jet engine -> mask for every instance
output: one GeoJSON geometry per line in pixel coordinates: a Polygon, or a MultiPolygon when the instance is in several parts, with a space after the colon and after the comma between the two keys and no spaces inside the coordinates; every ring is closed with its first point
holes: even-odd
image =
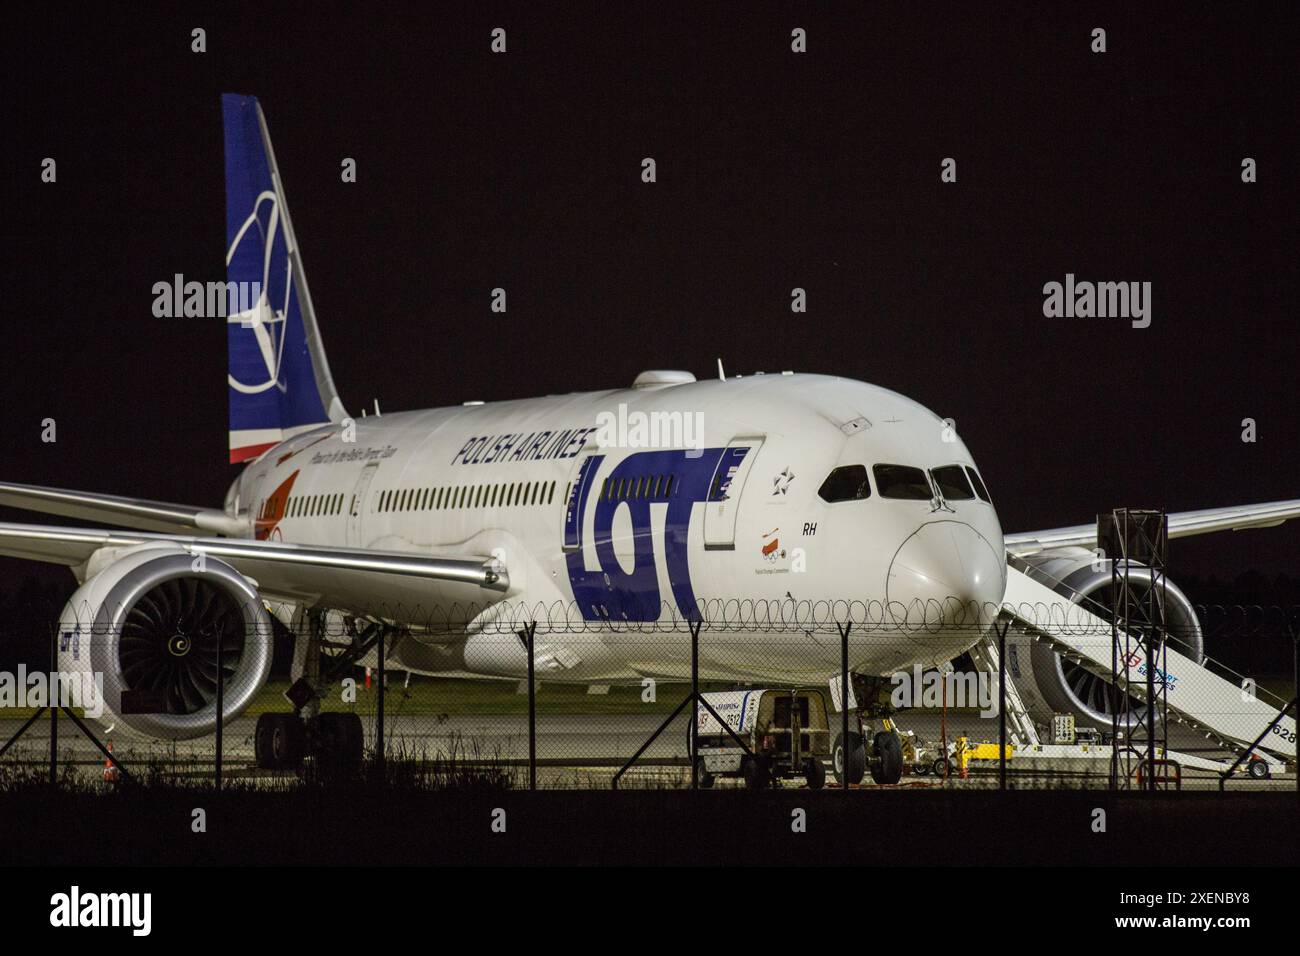
{"type": "Polygon", "coordinates": [[[119,730],[162,739],[185,739],[212,733],[217,726],[217,680],[222,680],[223,723],[241,713],[268,680],[273,650],[271,618],[251,583],[227,563],[168,544],[150,544],[124,550],[90,578],[71,596],[60,617],[58,643],[60,673],[102,682],[102,715],[97,719],[119,730]]]}
{"type": "MultiPolygon", "coordinates": [[[[1054,713],[1072,713],[1080,726],[1091,726],[1104,731],[1112,726],[1117,699],[1109,682],[1064,659],[1046,643],[1014,628],[1008,632],[1008,667],[1035,722],[1045,725],[1054,713]]],[[[1112,560],[1097,560],[1093,553],[1082,548],[1062,548],[1026,557],[1027,573],[1077,605],[1083,606],[1098,616],[1109,621],[1112,583],[1112,560]]],[[[1162,586],[1169,647],[1199,662],[1203,659],[1203,631],[1192,604],[1179,588],[1166,579],[1162,586]]],[[[1147,566],[1133,564],[1129,570],[1130,585],[1142,596],[1144,587],[1149,589],[1153,571],[1147,566]]]]}

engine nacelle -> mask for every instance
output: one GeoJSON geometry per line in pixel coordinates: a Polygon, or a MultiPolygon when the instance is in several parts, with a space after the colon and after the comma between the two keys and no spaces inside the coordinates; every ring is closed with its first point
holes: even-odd
{"type": "MultiPolygon", "coordinates": [[[[1013,630],[1008,633],[1008,668],[1035,722],[1046,725],[1054,713],[1073,713],[1079,726],[1092,726],[1104,732],[1111,727],[1116,701],[1110,683],[1059,656],[1046,642],[1037,641],[1013,630]]],[[[1029,574],[1064,597],[1109,620],[1110,591],[1112,583],[1112,560],[1099,560],[1087,549],[1071,547],[1048,551],[1025,558],[1029,574]]],[[[1169,647],[1199,662],[1203,657],[1203,632],[1193,606],[1180,589],[1166,579],[1163,586],[1169,647]]],[[[1152,574],[1150,567],[1134,565],[1128,570],[1131,586],[1150,585],[1152,574]]]]}
{"type": "Polygon", "coordinates": [[[97,681],[102,674],[102,722],[139,735],[165,739],[193,738],[214,732],[217,725],[216,703],[218,646],[220,650],[223,685],[223,723],[243,712],[269,677],[273,651],[272,621],[254,587],[228,564],[210,557],[200,558],[172,544],[147,544],[124,550],[72,594],[59,620],[59,671],[97,681]],[[123,713],[122,694],[137,691],[136,700],[157,713],[123,713]]]}

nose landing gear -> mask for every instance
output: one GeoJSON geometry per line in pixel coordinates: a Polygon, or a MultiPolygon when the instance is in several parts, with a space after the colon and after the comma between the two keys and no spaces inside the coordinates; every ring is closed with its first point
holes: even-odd
{"type": "Polygon", "coordinates": [[[876,734],[874,740],[874,755],[871,762],[871,772],[873,780],[878,784],[895,784],[900,781],[903,769],[903,756],[901,739],[887,718],[884,722],[890,729],[876,734]]]}
{"type": "Polygon", "coordinates": [[[867,759],[862,735],[851,731],[848,735],[847,744],[843,733],[838,734],[835,740],[832,753],[835,778],[841,787],[860,783],[864,776],[867,759]]]}
{"type": "Polygon", "coordinates": [[[857,731],[850,731],[846,739],[843,732],[837,734],[832,750],[833,770],[837,781],[842,787],[860,784],[869,768],[873,782],[884,785],[898,783],[902,777],[904,762],[902,741],[890,717],[892,710],[889,700],[888,682],[883,678],[851,674],[854,700],[860,702],[855,708],[857,731]],[[882,730],[875,732],[875,723],[878,719],[882,730]]]}

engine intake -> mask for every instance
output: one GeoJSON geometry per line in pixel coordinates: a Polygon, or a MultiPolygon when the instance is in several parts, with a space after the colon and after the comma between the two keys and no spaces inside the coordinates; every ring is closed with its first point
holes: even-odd
{"type": "Polygon", "coordinates": [[[213,732],[217,724],[216,703],[218,680],[222,682],[223,723],[243,712],[269,677],[273,649],[271,620],[255,588],[227,563],[208,557],[201,559],[176,546],[150,544],[122,552],[110,564],[83,584],[65,606],[59,625],[59,670],[102,677],[104,714],[98,720],[144,735],[165,739],[185,739],[213,732]]]}
{"type": "MultiPolygon", "coordinates": [[[[1117,702],[1111,683],[1064,659],[1047,645],[1015,631],[1008,634],[1008,665],[1019,680],[1017,685],[1037,722],[1046,723],[1054,713],[1072,713],[1082,725],[1085,721],[1101,730],[1111,727],[1117,702]]],[[[1027,557],[1028,573],[1073,602],[1109,621],[1110,617],[1112,560],[1097,561],[1092,553],[1080,548],[1067,548],[1027,557]]],[[[1165,579],[1163,586],[1169,647],[1199,662],[1203,657],[1203,631],[1192,604],[1177,586],[1165,579]]],[[[1128,576],[1135,587],[1150,586],[1153,571],[1147,566],[1132,565],[1128,576]]]]}

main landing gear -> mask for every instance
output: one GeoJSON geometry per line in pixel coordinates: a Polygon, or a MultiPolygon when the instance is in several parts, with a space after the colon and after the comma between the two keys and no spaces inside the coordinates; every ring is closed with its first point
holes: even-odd
{"type": "Polygon", "coordinates": [[[284,697],[295,707],[292,713],[265,713],[259,716],[254,735],[255,762],[258,769],[299,770],[308,756],[314,758],[318,771],[334,773],[351,773],[361,766],[364,749],[364,733],[360,716],[350,712],[320,712],[322,694],[349,668],[365,655],[377,642],[382,625],[348,620],[347,641],[328,645],[336,652],[331,656],[329,673],[321,674],[321,648],[326,646],[323,611],[308,611],[305,615],[307,628],[297,627],[292,675],[295,679],[284,697]]]}
{"type": "Polygon", "coordinates": [[[359,716],[354,713],[339,713],[327,712],[308,718],[290,713],[266,713],[259,716],[255,732],[254,745],[257,768],[279,770],[298,770],[309,755],[316,758],[318,769],[334,771],[353,771],[361,766],[364,743],[363,727],[359,716]]]}

